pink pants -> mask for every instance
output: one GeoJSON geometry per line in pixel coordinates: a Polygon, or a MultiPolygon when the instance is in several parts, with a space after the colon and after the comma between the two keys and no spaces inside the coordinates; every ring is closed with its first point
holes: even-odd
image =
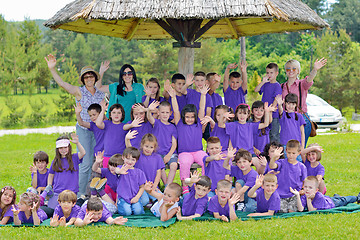
{"type": "Polygon", "coordinates": [[[191,166],[194,162],[200,164],[198,165],[202,166],[202,174],[205,174],[203,159],[206,154],[204,151],[200,150],[196,152],[186,152],[180,153],[178,157],[179,161],[180,169],[180,179],[183,180],[190,177],[190,170],[191,166]]]}
{"type": "MultiPolygon", "coordinates": [[[[108,184],[106,184],[105,189],[105,191],[113,200],[115,202],[117,197],[116,192],[115,192],[110,188],[108,184]]],[[[103,168],[108,168],[108,164],[110,157],[103,157],[103,168]]]]}

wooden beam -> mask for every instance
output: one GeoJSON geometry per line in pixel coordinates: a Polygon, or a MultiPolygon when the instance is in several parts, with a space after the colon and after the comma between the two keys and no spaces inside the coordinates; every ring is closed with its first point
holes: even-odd
{"type": "Polygon", "coordinates": [[[178,41],[182,41],[182,38],[178,32],[170,25],[163,20],[161,19],[157,19],[154,21],[167,32],[176,40],[178,41]]]}
{"type": "Polygon", "coordinates": [[[238,39],[239,37],[238,33],[237,33],[235,24],[228,18],[225,18],[226,23],[227,22],[230,29],[234,36],[234,38],[238,39]]]}
{"type": "Polygon", "coordinates": [[[205,32],[218,22],[218,20],[215,20],[213,19],[211,20],[204,25],[200,30],[195,33],[194,41],[195,41],[201,37],[205,32]]]}
{"type": "Polygon", "coordinates": [[[138,19],[135,20],[131,26],[128,32],[128,33],[125,38],[126,40],[130,41],[133,37],[138,28],[141,21],[142,20],[138,18],[138,19]]]}

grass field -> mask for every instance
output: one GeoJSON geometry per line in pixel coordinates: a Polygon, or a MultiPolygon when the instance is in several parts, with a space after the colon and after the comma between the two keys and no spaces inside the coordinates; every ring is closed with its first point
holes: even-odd
{"type": "MultiPolygon", "coordinates": [[[[235,221],[231,223],[215,222],[178,222],[168,228],[143,229],[114,226],[108,227],[62,228],[47,228],[43,227],[33,228],[23,228],[4,227],[0,228],[0,239],[47,239],[56,237],[62,239],[79,239],[83,238],[94,239],[98,238],[105,239],[166,239],[237,239],[241,238],[258,239],[262,238],[273,239],[283,239],[287,238],[304,239],[357,239],[360,235],[360,213],[351,214],[341,213],[343,214],[313,215],[295,218],[254,221],[235,221]]],[[[345,134],[322,135],[310,139],[310,143],[317,142],[325,149],[321,161],[326,170],[325,179],[328,196],[337,193],[341,195],[357,195],[360,190],[360,150],[359,146],[360,134],[356,133],[347,133],[345,134]]],[[[52,160],[54,156],[55,139],[58,135],[29,134],[25,136],[13,136],[7,135],[0,138],[0,186],[10,185],[14,186],[20,195],[30,184],[31,177],[28,168],[32,162],[32,155],[38,150],[46,151],[52,160]]]]}

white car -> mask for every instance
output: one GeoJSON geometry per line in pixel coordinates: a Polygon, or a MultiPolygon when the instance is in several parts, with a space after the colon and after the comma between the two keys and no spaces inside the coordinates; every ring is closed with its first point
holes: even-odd
{"type": "Polygon", "coordinates": [[[313,94],[308,94],[306,100],[308,113],[311,120],[317,123],[319,128],[328,128],[335,129],[339,127],[342,123],[343,122],[343,118],[341,112],[326,102],[326,101],[319,97],[313,94]]]}

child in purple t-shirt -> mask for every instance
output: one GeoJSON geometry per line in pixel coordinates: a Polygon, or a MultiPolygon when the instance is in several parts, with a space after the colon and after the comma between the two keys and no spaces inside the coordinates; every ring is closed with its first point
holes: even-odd
{"type": "MultiPolygon", "coordinates": [[[[254,147],[254,151],[255,155],[259,156],[264,149],[265,145],[269,143],[270,141],[269,137],[270,127],[271,129],[270,124],[269,126],[265,128],[259,129],[258,130],[253,132],[254,147]]],[[[264,103],[261,101],[256,101],[252,104],[251,111],[251,121],[254,122],[258,122],[263,123],[264,121],[265,110],[264,109],[264,103]]],[[[272,114],[269,114],[269,122],[271,125],[272,119],[272,114]]]]}
{"type": "Polygon", "coordinates": [[[271,216],[275,213],[280,210],[280,197],[277,191],[278,184],[277,183],[277,179],[276,175],[270,173],[265,175],[260,175],[257,177],[255,185],[248,191],[248,196],[252,198],[256,198],[257,206],[257,212],[249,214],[248,216],[271,216]]]}
{"type": "Polygon", "coordinates": [[[14,221],[14,225],[20,225],[25,223],[29,223],[34,225],[37,226],[46,219],[47,219],[47,215],[46,214],[43,210],[39,208],[40,204],[40,196],[30,192],[25,192],[27,193],[23,193],[20,197],[20,200],[17,209],[14,204],[12,207],[14,221]]]}
{"type": "Polygon", "coordinates": [[[76,205],[77,197],[75,193],[69,190],[65,190],[59,194],[58,201],[59,205],[57,205],[54,211],[53,217],[52,217],[50,222],[50,226],[56,227],[57,226],[68,226],[73,225],[76,219],[80,209],[80,206],[76,205]]]}
{"type": "Polygon", "coordinates": [[[47,183],[49,172],[47,166],[49,162],[48,156],[46,152],[40,151],[39,151],[34,154],[33,160],[33,164],[30,168],[32,180],[31,186],[35,189],[36,189],[39,194],[43,191],[44,191],[47,185],[47,183]]]}
{"type": "Polygon", "coordinates": [[[150,78],[147,82],[144,91],[145,91],[145,95],[142,98],[142,102],[144,106],[145,107],[147,107],[153,102],[155,101],[162,102],[166,100],[164,98],[160,96],[160,84],[158,79],[156,78],[150,78]]]}
{"type": "Polygon", "coordinates": [[[272,142],[266,145],[265,146],[264,151],[260,156],[260,158],[265,157],[266,161],[266,166],[264,172],[264,174],[266,174],[272,171],[273,173],[274,171],[269,168],[269,163],[271,158],[274,158],[274,161],[276,161],[280,159],[280,158],[284,158],[283,151],[283,145],[282,145],[278,142],[272,142]],[[280,157],[278,154],[275,158],[274,155],[276,149],[280,149],[280,157]]]}
{"type": "Polygon", "coordinates": [[[211,189],[211,179],[207,176],[200,176],[200,172],[199,174],[196,170],[194,173],[191,173],[191,178],[185,179],[185,183],[190,186],[190,192],[183,195],[183,199],[182,208],[179,207],[177,214],[177,220],[192,220],[193,218],[200,217],[205,213],[208,202],[208,194],[211,189]]]}
{"type": "MultiPolygon", "coordinates": [[[[185,85],[185,77],[183,74],[177,73],[173,75],[171,81],[171,85],[169,80],[166,80],[164,84],[164,88],[163,95],[171,104],[172,106],[172,101],[170,96],[167,91],[168,87],[169,86],[170,86],[174,89],[176,94],[175,94],[180,112],[182,111],[183,107],[187,104],[186,101],[186,95],[183,95],[181,92],[182,87],[185,85]]],[[[173,107],[171,107],[172,112],[170,118],[168,118],[172,121],[174,117],[173,114],[173,107]]]]}
{"type": "Polygon", "coordinates": [[[90,197],[90,198],[81,208],[74,224],[74,225],[78,227],[82,227],[92,223],[100,222],[104,222],[110,225],[114,224],[119,225],[124,225],[127,221],[128,219],[121,216],[114,218],[113,219],[111,214],[106,208],[98,197],[90,197]]]}
{"type": "Polygon", "coordinates": [[[240,196],[236,193],[232,194],[231,189],[232,189],[232,185],[230,181],[223,179],[224,180],[220,180],[217,184],[217,187],[215,191],[216,195],[211,198],[208,205],[208,209],[207,210],[216,218],[226,222],[232,221],[237,219],[237,217],[235,211],[235,204],[240,200],[240,196]]]}
{"type": "Polygon", "coordinates": [[[13,222],[13,213],[11,209],[11,207],[15,204],[16,198],[16,192],[14,188],[10,186],[6,186],[2,188],[0,192],[0,225],[5,225],[5,224],[13,222]]]}
{"type": "Polygon", "coordinates": [[[222,97],[217,93],[216,94],[216,89],[218,89],[220,84],[221,78],[221,76],[220,75],[215,73],[216,72],[212,72],[207,74],[206,75],[206,82],[210,87],[209,94],[212,100],[213,105],[211,113],[211,116],[214,120],[215,118],[215,108],[220,105],[224,105],[222,97]]]}

